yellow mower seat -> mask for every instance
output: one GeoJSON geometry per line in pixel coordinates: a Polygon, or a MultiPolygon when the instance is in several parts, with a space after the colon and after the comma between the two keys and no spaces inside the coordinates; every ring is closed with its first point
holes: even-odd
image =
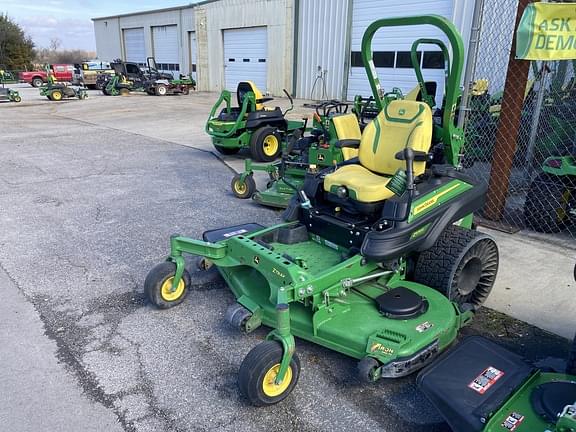
{"type": "MultiPolygon", "coordinates": [[[[337,137],[339,140],[350,139],[361,139],[362,134],[359,126],[358,119],[355,114],[350,113],[348,114],[343,114],[335,116],[332,119],[336,132],[337,137]]],[[[343,148],[342,151],[344,161],[358,156],[358,149],[350,148],[343,148]]]]}
{"type": "MultiPolygon", "coordinates": [[[[395,155],[405,148],[409,147],[416,151],[428,153],[431,145],[433,123],[431,110],[427,103],[403,100],[396,100],[389,103],[372,122],[367,125],[362,136],[359,151],[359,160],[360,164],[348,165],[338,168],[335,172],[326,176],[324,180],[324,190],[335,193],[339,187],[343,186],[347,188],[349,197],[354,200],[367,203],[378,202],[392,197],[394,193],[386,187],[392,176],[400,169],[405,169],[405,161],[396,160],[395,155]]],[[[427,162],[414,162],[414,175],[418,176],[424,173],[427,162]]]]}

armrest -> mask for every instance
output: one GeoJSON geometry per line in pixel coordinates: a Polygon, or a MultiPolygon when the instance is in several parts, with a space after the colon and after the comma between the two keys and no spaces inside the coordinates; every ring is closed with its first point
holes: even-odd
{"type": "Polygon", "coordinates": [[[359,148],[361,140],[357,139],[344,139],[336,142],[335,146],[338,148],[359,148]]]}
{"type": "Polygon", "coordinates": [[[272,97],[262,97],[264,98],[257,99],[256,102],[258,104],[265,103],[274,100],[274,98],[272,97]]]}
{"type": "MultiPolygon", "coordinates": [[[[413,151],[414,157],[414,162],[427,162],[429,159],[429,154],[425,152],[421,151],[413,151]]],[[[395,154],[395,159],[400,160],[406,160],[404,150],[403,150],[395,154]]]]}

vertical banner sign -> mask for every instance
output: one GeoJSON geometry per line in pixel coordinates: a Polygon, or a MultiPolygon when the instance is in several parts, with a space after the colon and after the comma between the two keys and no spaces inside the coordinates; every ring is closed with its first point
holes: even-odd
{"type": "Polygon", "coordinates": [[[524,12],[517,30],[516,58],[528,60],[557,60],[576,59],[576,3],[530,3],[524,12]]]}

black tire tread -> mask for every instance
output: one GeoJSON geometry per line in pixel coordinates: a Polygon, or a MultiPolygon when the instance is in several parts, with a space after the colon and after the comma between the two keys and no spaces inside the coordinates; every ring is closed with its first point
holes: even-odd
{"type": "Polygon", "coordinates": [[[263,394],[261,390],[261,383],[260,379],[267,370],[275,364],[279,362],[283,353],[283,349],[280,343],[276,341],[264,341],[252,349],[243,360],[239,370],[238,379],[239,388],[241,392],[250,402],[253,406],[265,406],[274,404],[280,402],[288,396],[297,384],[300,371],[300,362],[296,354],[293,355],[291,365],[293,375],[291,384],[284,393],[276,397],[271,398],[263,394]]]}
{"type": "MultiPolygon", "coordinates": [[[[453,225],[449,225],[444,231],[433,246],[429,249],[421,253],[417,261],[414,273],[414,281],[435,289],[441,292],[450,299],[450,293],[452,272],[451,271],[457,264],[463,252],[471,242],[483,239],[491,239],[488,235],[472,230],[453,225]]],[[[493,270],[494,276],[491,285],[483,287],[484,295],[479,302],[474,302],[475,307],[481,305],[491,291],[492,287],[498,267],[497,261],[493,270]]]]}
{"type": "Polygon", "coordinates": [[[238,194],[235,190],[234,185],[238,180],[239,182],[241,175],[237,173],[233,178],[231,182],[231,188],[234,196],[240,199],[248,199],[252,197],[256,191],[256,184],[252,175],[245,176],[245,181],[247,188],[246,193],[242,194],[238,194]]]}
{"type": "Polygon", "coordinates": [[[186,269],[182,275],[185,285],[185,289],[183,295],[176,300],[168,302],[163,299],[160,294],[160,287],[165,280],[175,274],[176,266],[173,262],[167,261],[159,264],[152,268],[146,277],[144,284],[144,291],[149,301],[160,309],[165,309],[173,307],[181,303],[187,296],[190,290],[191,280],[190,275],[186,269]]]}
{"type": "Polygon", "coordinates": [[[259,162],[271,162],[275,160],[281,153],[282,144],[281,138],[274,127],[268,126],[264,126],[257,129],[253,132],[250,141],[250,152],[253,159],[259,162]],[[271,157],[266,155],[263,150],[263,144],[264,138],[269,135],[275,135],[278,140],[279,144],[277,153],[271,157]]]}

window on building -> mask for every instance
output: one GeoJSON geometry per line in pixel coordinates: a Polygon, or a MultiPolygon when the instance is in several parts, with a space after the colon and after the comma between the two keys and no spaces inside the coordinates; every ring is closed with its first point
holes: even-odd
{"type": "Polygon", "coordinates": [[[442,51],[427,51],[423,53],[422,68],[433,69],[445,69],[445,63],[444,56],[442,51]]]}
{"type": "MultiPolygon", "coordinates": [[[[397,54],[396,59],[396,68],[412,68],[411,54],[410,51],[399,51],[395,54],[397,54]]],[[[418,50],[417,55],[419,65],[422,57],[422,52],[418,50]]]]}

